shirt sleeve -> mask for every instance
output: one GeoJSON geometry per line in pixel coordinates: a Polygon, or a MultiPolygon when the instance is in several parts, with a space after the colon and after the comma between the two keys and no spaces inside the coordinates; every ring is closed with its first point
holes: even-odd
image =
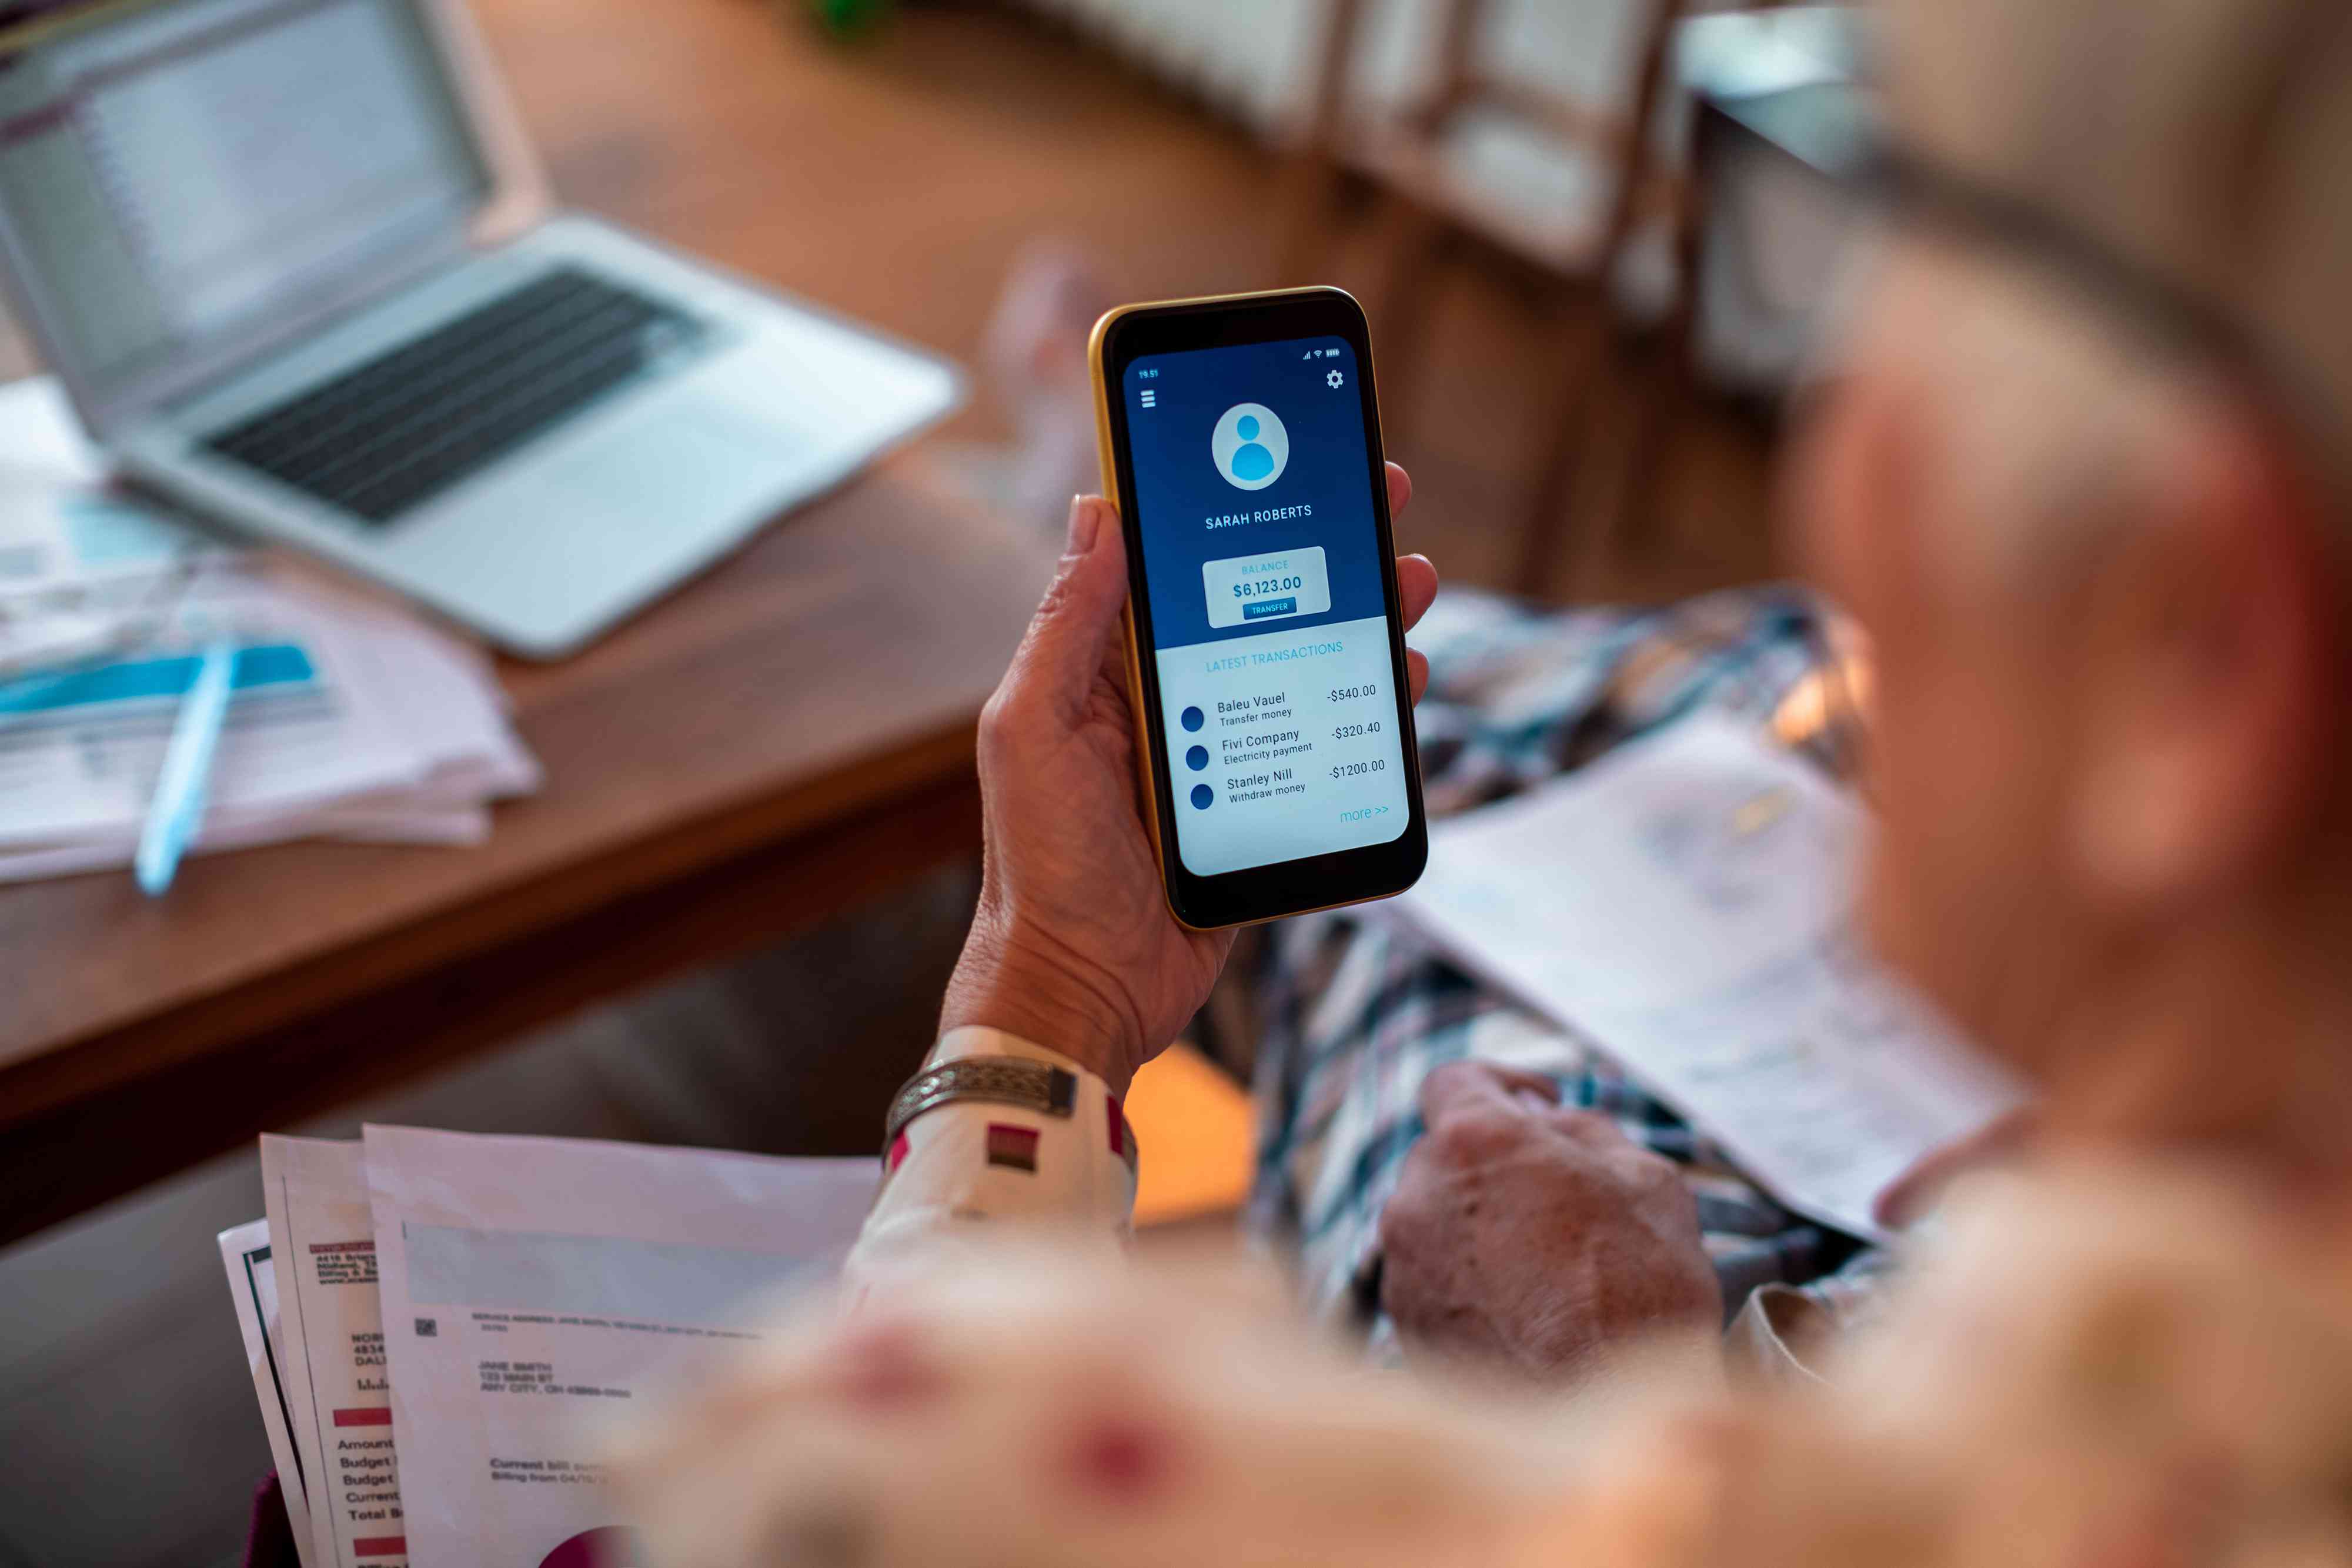
{"type": "Polygon", "coordinates": [[[1078,1085],[1067,1117],[988,1102],[954,1102],[915,1117],[885,1153],[884,1185],[844,1269],[845,1299],[853,1309],[909,1273],[971,1261],[1006,1231],[1055,1230],[1076,1244],[1117,1251],[1130,1239],[1136,1184],[1133,1136],[1119,1102],[1101,1079],[1059,1053],[996,1029],[968,1026],[950,1031],[931,1051],[925,1067],[974,1056],[1012,1056],[1041,1062],[1072,1074],[1078,1085]]]}
{"type": "Polygon", "coordinates": [[[1801,1292],[1784,1285],[1771,1284],[1755,1290],[1725,1334],[1726,1366],[1735,1382],[1759,1387],[1813,1385],[1824,1381],[1816,1363],[1818,1348],[1831,1328],[1821,1321],[1823,1310],[1801,1292]]]}

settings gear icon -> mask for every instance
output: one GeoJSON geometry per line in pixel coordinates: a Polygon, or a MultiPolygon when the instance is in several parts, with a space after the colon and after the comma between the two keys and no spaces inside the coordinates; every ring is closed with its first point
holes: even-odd
{"type": "Polygon", "coordinates": [[[1339,370],[1334,369],[1328,372],[1326,378],[1327,383],[1332,390],[1338,390],[1345,384],[1345,377],[1339,370]]]}

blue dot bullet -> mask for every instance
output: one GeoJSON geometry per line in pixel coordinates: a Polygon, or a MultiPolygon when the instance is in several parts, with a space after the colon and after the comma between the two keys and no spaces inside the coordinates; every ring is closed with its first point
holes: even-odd
{"type": "Polygon", "coordinates": [[[1205,721],[1205,716],[1202,709],[1197,706],[1187,706],[1181,715],[1181,722],[1185,731],[1197,732],[1202,728],[1205,721]]]}
{"type": "Polygon", "coordinates": [[[1207,809],[1214,800],[1213,790],[1206,784],[1194,786],[1191,797],[1192,804],[1198,809],[1207,809]]]}
{"type": "Polygon", "coordinates": [[[1205,769],[1211,758],[1204,747],[1196,745],[1191,747],[1186,754],[1186,761],[1189,768],[1196,771],[1205,769]]]}

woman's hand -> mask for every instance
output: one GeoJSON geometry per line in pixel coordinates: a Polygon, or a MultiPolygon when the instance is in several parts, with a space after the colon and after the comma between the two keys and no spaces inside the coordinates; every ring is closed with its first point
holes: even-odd
{"type": "MultiPolygon", "coordinates": [[[[978,758],[984,806],[984,877],[971,932],[948,990],[941,1026],[992,1025],[1078,1060],[1123,1094],[1135,1070],[1167,1046],[1205,999],[1232,947],[1232,932],[1189,932],[1171,916],[1141,812],[1120,615],[1129,587],[1122,531],[1114,507],[1097,497],[1073,502],[1066,554],[1006,675],[982,715],[978,758]]],[[[1400,598],[1409,629],[1435,598],[1437,573],[1425,559],[1410,555],[1398,560],[1400,598]]],[[[1391,514],[1403,510],[1412,491],[1403,469],[1388,465],[1391,514]]],[[[1416,702],[1427,681],[1426,660],[1409,653],[1412,694],[1416,702]]]]}
{"type": "Polygon", "coordinates": [[[1483,1062],[1465,1060],[1432,1071],[1419,1094],[1427,1134],[1415,1145],[1381,1216],[1382,1299],[1409,1353],[1494,1366],[1552,1381],[1589,1375],[1630,1343],[1664,1332],[1714,1335],[1722,1327],[1722,1297],[1697,1220],[1696,1201],[1675,1166],[1634,1143],[1605,1114],[1559,1107],[1550,1082],[1483,1062]]]}

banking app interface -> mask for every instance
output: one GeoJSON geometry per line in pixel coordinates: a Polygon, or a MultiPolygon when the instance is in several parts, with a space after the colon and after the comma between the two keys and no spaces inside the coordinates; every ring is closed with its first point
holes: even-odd
{"type": "Polygon", "coordinates": [[[1316,338],[1150,356],[1128,367],[1123,386],[1154,646],[1181,864],[1202,876],[1391,841],[1404,834],[1410,819],[1356,356],[1341,339],[1316,338]]]}

